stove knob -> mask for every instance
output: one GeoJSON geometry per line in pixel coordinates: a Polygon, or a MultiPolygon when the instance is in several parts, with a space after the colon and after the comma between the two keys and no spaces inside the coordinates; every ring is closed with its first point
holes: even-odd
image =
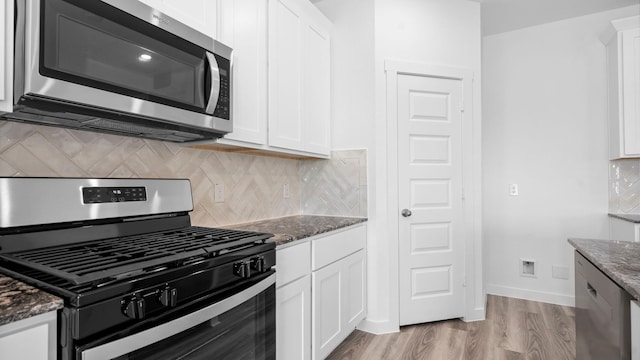
{"type": "Polygon", "coordinates": [[[136,301],[137,313],[138,319],[143,319],[145,316],[145,308],[146,308],[144,299],[139,299],[136,301]]]}
{"type": "Polygon", "coordinates": [[[127,304],[123,307],[123,311],[124,315],[132,319],[135,319],[137,311],[136,310],[136,305],[135,301],[130,301],[126,303],[124,304],[127,304]]]}
{"type": "Polygon", "coordinates": [[[139,299],[134,296],[131,300],[127,301],[123,307],[123,311],[124,315],[132,319],[143,319],[145,316],[145,300],[142,298],[139,299]]]}
{"type": "Polygon", "coordinates": [[[251,274],[251,269],[250,262],[246,261],[242,261],[240,262],[234,263],[233,268],[233,274],[242,278],[250,278],[251,274]]]}
{"type": "Polygon", "coordinates": [[[172,307],[176,306],[177,302],[177,289],[173,288],[171,288],[167,286],[167,287],[161,290],[158,297],[159,301],[163,306],[168,307],[172,307]]]}
{"type": "Polygon", "coordinates": [[[262,273],[266,271],[265,266],[265,261],[264,257],[260,256],[251,259],[251,263],[253,268],[254,269],[260,273],[262,273]]]}

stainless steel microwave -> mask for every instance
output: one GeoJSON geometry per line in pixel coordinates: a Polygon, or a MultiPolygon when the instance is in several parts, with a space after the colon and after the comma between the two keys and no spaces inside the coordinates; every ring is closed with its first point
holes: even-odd
{"type": "Polygon", "coordinates": [[[16,0],[15,29],[14,112],[2,116],[10,120],[178,142],[184,142],[217,138],[232,131],[232,49],[221,43],[138,1],[126,0],[16,0]]]}

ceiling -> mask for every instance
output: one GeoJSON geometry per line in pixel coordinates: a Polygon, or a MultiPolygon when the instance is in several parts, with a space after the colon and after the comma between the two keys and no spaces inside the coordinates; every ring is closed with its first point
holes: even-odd
{"type": "MultiPolygon", "coordinates": [[[[481,3],[481,23],[483,36],[490,35],[565,19],[633,5],[640,5],[640,0],[468,0],[481,3]]],[[[324,0],[310,0],[314,3],[318,3],[324,0]]]]}
{"type": "Polygon", "coordinates": [[[541,24],[599,12],[632,5],[640,5],[640,0],[471,0],[481,3],[481,22],[483,36],[495,34],[541,24]]]}

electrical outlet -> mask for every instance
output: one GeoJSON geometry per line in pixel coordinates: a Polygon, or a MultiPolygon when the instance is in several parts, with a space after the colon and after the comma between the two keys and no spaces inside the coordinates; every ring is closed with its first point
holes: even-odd
{"type": "Polygon", "coordinates": [[[214,202],[217,203],[224,203],[225,199],[224,189],[224,185],[222,184],[215,184],[214,187],[214,202]]]}
{"type": "Polygon", "coordinates": [[[517,196],[519,195],[519,191],[518,184],[509,184],[509,195],[512,196],[517,196]]]}
{"type": "Polygon", "coordinates": [[[285,199],[290,197],[290,188],[288,183],[285,183],[283,186],[283,198],[285,198],[285,199]]]}
{"type": "Polygon", "coordinates": [[[520,275],[526,277],[536,277],[535,260],[529,259],[520,259],[520,275]]]}

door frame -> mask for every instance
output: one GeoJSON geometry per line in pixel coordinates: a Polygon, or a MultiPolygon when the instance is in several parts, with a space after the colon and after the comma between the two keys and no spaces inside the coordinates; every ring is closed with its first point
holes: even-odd
{"type": "Polygon", "coordinates": [[[390,277],[395,280],[395,295],[391,300],[391,311],[395,311],[395,318],[399,319],[399,265],[399,226],[398,173],[397,163],[398,149],[398,119],[397,115],[398,107],[397,94],[398,88],[397,75],[410,75],[453,79],[462,81],[463,91],[462,141],[463,213],[462,235],[465,239],[464,290],[464,321],[484,320],[485,316],[486,295],[483,284],[481,228],[481,170],[481,131],[479,117],[474,116],[474,94],[473,89],[474,73],[469,69],[386,59],[385,63],[386,85],[386,135],[387,203],[388,207],[387,216],[389,248],[394,250],[390,254],[390,277]]]}

